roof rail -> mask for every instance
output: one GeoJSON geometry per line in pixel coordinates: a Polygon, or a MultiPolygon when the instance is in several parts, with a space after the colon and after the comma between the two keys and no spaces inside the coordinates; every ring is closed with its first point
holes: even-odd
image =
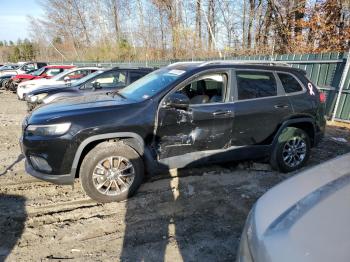
{"type": "Polygon", "coordinates": [[[169,66],[179,65],[182,64],[193,64],[200,63],[204,63],[204,61],[180,61],[182,62],[177,62],[169,64],[169,66]]]}
{"type": "Polygon", "coordinates": [[[201,63],[199,66],[201,67],[213,64],[255,64],[272,65],[288,66],[290,67],[291,65],[285,62],[281,61],[260,60],[259,60],[212,60],[214,61],[209,61],[201,63]]]}

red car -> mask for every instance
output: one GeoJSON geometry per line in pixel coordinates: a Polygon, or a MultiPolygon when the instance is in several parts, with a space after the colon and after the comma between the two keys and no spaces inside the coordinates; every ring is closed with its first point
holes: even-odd
{"type": "Polygon", "coordinates": [[[24,81],[28,81],[31,80],[44,78],[48,79],[64,71],[75,67],[76,66],[68,65],[50,65],[41,68],[29,74],[21,74],[11,77],[11,80],[9,84],[9,89],[12,91],[16,91],[18,84],[24,81]]]}

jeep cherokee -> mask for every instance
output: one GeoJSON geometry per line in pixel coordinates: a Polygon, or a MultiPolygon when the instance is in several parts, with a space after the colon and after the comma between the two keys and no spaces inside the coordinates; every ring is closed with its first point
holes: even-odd
{"type": "Polygon", "coordinates": [[[82,187],[89,196],[98,202],[121,201],[135,193],[142,182],[145,174],[152,174],[173,168],[180,168],[209,163],[250,159],[268,159],[272,167],[283,172],[289,172],[304,166],[310,155],[310,147],[316,145],[323,135],[325,128],[324,106],[325,98],[306,76],[305,71],[291,67],[266,64],[251,64],[218,61],[214,62],[188,62],[176,63],[153,72],[121,90],[107,95],[90,96],[74,98],[47,105],[37,109],[23,121],[22,149],[26,159],[26,171],[35,177],[58,184],[72,184],[75,177],[80,177],[82,187]]]}

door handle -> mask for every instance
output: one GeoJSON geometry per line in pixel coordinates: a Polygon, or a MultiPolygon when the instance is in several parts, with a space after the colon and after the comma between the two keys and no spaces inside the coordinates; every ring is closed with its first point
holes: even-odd
{"type": "Polygon", "coordinates": [[[278,104],[273,106],[275,107],[273,108],[280,109],[284,109],[290,107],[288,105],[284,104],[278,104]]]}
{"type": "Polygon", "coordinates": [[[232,113],[232,111],[228,110],[219,110],[214,112],[211,114],[214,116],[228,115],[231,115],[232,113]]]}

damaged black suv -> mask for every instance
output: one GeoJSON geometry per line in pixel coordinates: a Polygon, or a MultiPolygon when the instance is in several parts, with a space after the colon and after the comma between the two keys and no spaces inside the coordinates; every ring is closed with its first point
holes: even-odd
{"type": "Polygon", "coordinates": [[[26,118],[23,125],[22,150],[26,157],[26,171],[35,177],[58,184],[72,184],[75,178],[79,177],[83,188],[90,197],[101,202],[118,201],[123,200],[135,193],[142,182],[145,174],[151,175],[161,171],[217,162],[232,161],[247,159],[266,159],[271,163],[272,167],[283,172],[288,172],[303,167],[310,155],[310,147],[316,145],[323,135],[325,128],[324,105],[324,97],[306,76],[305,71],[291,67],[268,64],[252,64],[217,61],[211,62],[186,62],[173,64],[153,72],[121,90],[110,94],[68,99],[41,107],[26,118]]]}

